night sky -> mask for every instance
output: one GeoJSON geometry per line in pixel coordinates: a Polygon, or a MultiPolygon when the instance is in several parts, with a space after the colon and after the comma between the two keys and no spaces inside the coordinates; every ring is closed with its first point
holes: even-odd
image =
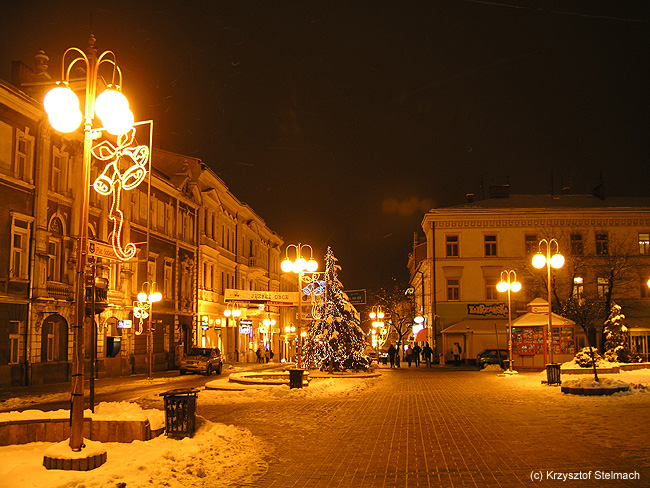
{"type": "Polygon", "coordinates": [[[91,25],[99,50],[113,49],[124,74],[123,86],[137,120],[154,119],[154,146],[203,159],[220,176],[239,199],[249,204],[287,243],[310,243],[321,260],[329,244],[342,265],[340,277],[346,289],[369,288],[392,277],[407,278],[406,260],[426,209],[462,203],[468,191],[480,198],[489,185],[510,184],[512,193],[551,193],[570,183],[573,193],[590,193],[602,175],[608,195],[650,195],[649,66],[650,24],[644,1],[589,2],[540,0],[470,1],[217,1],[118,1],[89,7],[93,2],[12,2],[0,16],[0,78],[9,80],[12,59],[33,65],[33,55],[41,48],[50,56],[50,75],[59,80],[62,51],[71,46],[85,47],[91,25]]]}

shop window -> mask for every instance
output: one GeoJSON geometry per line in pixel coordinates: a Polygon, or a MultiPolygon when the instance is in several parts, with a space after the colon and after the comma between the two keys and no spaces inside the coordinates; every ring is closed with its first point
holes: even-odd
{"type": "Polygon", "coordinates": [[[554,354],[575,354],[575,346],[574,327],[570,326],[564,326],[560,327],[552,327],[552,350],[554,354]]]}
{"type": "Polygon", "coordinates": [[[484,238],[485,257],[497,257],[497,235],[485,235],[484,238]]]}
{"type": "Polygon", "coordinates": [[[581,256],[584,254],[583,239],[582,234],[573,234],[570,236],[571,248],[571,255],[576,256],[581,256]]]}
{"type": "Polygon", "coordinates": [[[537,236],[538,235],[525,235],[525,255],[529,255],[534,254],[536,253],[538,249],[539,243],[537,236]]]}
{"type": "Polygon", "coordinates": [[[447,297],[448,301],[459,301],[459,289],[460,291],[459,279],[447,279],[447,297]]]}
{"type": "Polygon", "coordinates": [[[544,338],[543,327],[512,327],[513,347],[513,354],[528,355],[539,354],[543,354],[544,346],[544,338]]]}
{"type": "Polygon", "coordinates": [[[608,235],[603,233],[595,235],[596,251],[596,255],[608,255],[608,235]]]}
{"type": "Polygon", "coordinates": [[[459,257],[459,235],[446,235],[446,257],[459,257]]]}
{"type": "Polygon", "coordinates": [[[486,301],[497,301],[498,297],[496,285],[497,285],[497,279],[493,278],[485,278],[485,297],[486,301]]]}
{"type": "Polygon", "coordinates": [[[650,253],[650,234],[646,233],[639,233],[639,254],[642,255],[649,255],[650,253]]]}

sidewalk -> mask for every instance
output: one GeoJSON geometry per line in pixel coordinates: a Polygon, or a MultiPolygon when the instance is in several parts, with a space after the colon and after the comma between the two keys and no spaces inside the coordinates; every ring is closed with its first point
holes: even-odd
{"type": "Polygon", "coordinates": [[[436,368],[381,368],[382,377],[370,381],[368,388],[353,394],[314,400],[299,397],[275,407],[267,402],[211,406],[199,404],[198,413],[213,421],[247,428],[268,444],[268,468],[265,474],[248,486],[263,488],[312,488],[474,487],[559,487],[564,483],[548,479],[548,473],[591,473],[591,479],[567,484],[573,486],[631,488],[650,486],[650,463],[648,457],[646,425],[650,422],[650,394],[641,393],[625,396],[585,398],[562,394],[560,389],[541,385],[538,373],[520,373],[519,378],[505,378],[489,372],[461,371],[452,366],[436,368]],[[595,471],[606,473],[639,472],[641,480],[595,480],[595,471]],[[521,388],[520,378],[535,386],[521,388]],[[545,478],[540,481],[530,478],[541,474],[545,478]]]}

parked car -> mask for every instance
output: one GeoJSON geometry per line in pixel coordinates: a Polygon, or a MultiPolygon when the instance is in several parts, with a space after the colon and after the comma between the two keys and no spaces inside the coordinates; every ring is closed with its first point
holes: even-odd
{"type": "Polygon", "coordinates": [[[505,364],[508,359],[509,351],[505,349],[486,349],[477,355],[476,363],[480,370],[491,364],[497,364],[504,369],[505,364]]]}
{"type": "Polygon", "coordinates": [[[219,375],[222,371],[223,363],[220,351],[218,348],[191,348],[188,352],[181,360],[180,367],[180,374],[183,375],[188,372],[204,374],[210,376],[213,372],[219,375]]]}

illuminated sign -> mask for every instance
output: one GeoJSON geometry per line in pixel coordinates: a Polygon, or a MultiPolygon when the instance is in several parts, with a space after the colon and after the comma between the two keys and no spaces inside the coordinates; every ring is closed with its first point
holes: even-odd
{"type": "Polygon", "coordinates": [[[239,330],[241,334],[251,334],[253,329],[251,320],[240,320],[240,325],[239,330]]]}
{"type": "Polygon", "coordinates": [[[479,304],[467,304],[467,311],[468,315],[479,315],[483,316],[488,315],[507,316],[508,310],[507,305],[502,303],[498,303],[488,304],[481,303],[479,304]]]}
{"type": "Polygon", "coordinates": [[[298,292],[263,291],[225,289],[224,296],[225,301],[250,302],[267,302],[265,303],[272,302],[279,305],[294,305],[298,300],[298,292]]]}
{"type": "Polygon", "coordinates": [[[117,328],[120,329],[131,329],[132,327],[132,321],[130,320],[120,320],[119,322],[118,320],[117,328]]]}

